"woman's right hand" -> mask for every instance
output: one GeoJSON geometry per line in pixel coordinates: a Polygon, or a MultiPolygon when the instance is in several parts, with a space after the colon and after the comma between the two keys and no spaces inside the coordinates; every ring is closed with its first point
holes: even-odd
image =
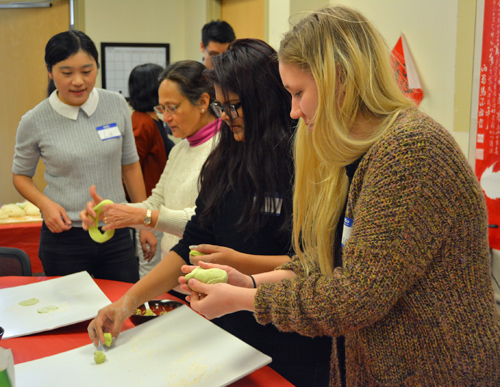
{"type": "Polygon", "coordinates": [[[97,347],[99,343],[104,343],[104,332],[110,332],[115,340],[119,335],[125,320],[133,314],[136,308],[134,304],[127,295],[126,295],[119,300],[99,310],[98,315],[90,323],[88,327],[88,332],[93,344],[97,347]]]}
{"type": "Polygon", "coordinates": [[[60,233],[67,230],[71,229],[72,223],[65,209],[60,205],[47,198],[44,202],[40,207],[40,210],[42,213],[44,221],[47,226],[52,233],[60,233]]]}

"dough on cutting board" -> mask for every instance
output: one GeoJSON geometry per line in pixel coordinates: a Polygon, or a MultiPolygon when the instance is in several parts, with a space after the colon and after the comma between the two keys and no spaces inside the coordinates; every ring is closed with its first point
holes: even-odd
{"type": "Polygon", "coordinates": [[[40,300],[36,298],[32,298],[19,302],[20,307],[21,306],[31,306],[37,304],[39,301],[40,300]]]}
{"type": "Polygon", "coordinates": [[[9,218],[9,214],[4,210],[1,207],[0,210],[0,219],[5,219],[9,218]]]}
{"type": "Polygon", "coordinates": [[[106,359],[106,355],[103,352],[99,351],[95,351],[94,354],[94,360],[96,364],[100,364],[104,363],[106,359]]]}
{"type": "Polygon", "coordinates": [[[49,305],[38,309],[37,312],[41,314],[45,313],[49,313],[54,311],[58,309],[58,307],[53,305],[49,305]]]}
{"type": "Polygon", "coordinates": [[[25,211],[22,208],[15,204],[6,204],[1,207],[2,211],[7,213],[10,217],[22,217],[26,215],[25,211]]]}

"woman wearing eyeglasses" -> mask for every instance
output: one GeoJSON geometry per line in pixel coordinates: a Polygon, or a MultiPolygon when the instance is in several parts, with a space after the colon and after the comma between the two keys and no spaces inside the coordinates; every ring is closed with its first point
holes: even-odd
{"type": "MultiPolygon", "coordinates": [[[[233,41],[225,53],[213,58],[214,69],[208,73],[215,84],[217,101],[212,105],[226,123],[221,126],[219,143],[208,158],[201,171],[201,189],[196,204],[196,213],[187,224],[182,238],[156,267],[135,285],[118,301],[102,309],[88,327],[89,334],[95,345],[104,340],[103,332],[111,332],[114,337],[118,336],[123,323],[141,304],[178,285],[178,278],[183,275],[181,267],[190,261],[190,246],[203,244],[212,254],[205,256],[209,260],[229,262],[247,275],[273,269],[290,260],[293,164],[291,148],[296,124],[290,117],[291,97],[281,83],[275,51],[264,42],[252,38],[233,41]]],[[[309,338],[293,333],[279,332],[275,327],[258,325],[251,313],[241,312],[213,322],[255,348],[272,357],[271,367],[296,386],[319,386],[328,384],[332,339],[325,337],[309,338]]],[[[111,209],[105,216],[112,216],[111,209]]]]}
{"type": "MultiPolygon", "coordinates": [[[[153,233],[141,233],[141,241],[145,257],[150,260],[148,272],[162,259],[179,240],[188,221],[194,213],[195,201],[198,195],[198,178],[203,164],[214,147],[216,139],[215,135],[221,123],[210,106],[215,96],[213,85],[203,74],[205,68],[201,63],[194,61],[180,61],[169,66],[160,74],[158,94],[160,105],[153,107],[156,111],[170,127],[174,137],[184,139],[172,148],[164,170],[150,197],[141,203],[131,204],[112,204],[104,207],[103,218],[107,225],[103,230],[130,227],[164,232],[161,242],[161,256],[155,255],[156,238],[153,233]]],[[[86,229],[92,222],[88,215],[95,215],[91,207],[102,199],[95,193],[100,188],[92,186],[90,191],[94,201],[87,204],[87,208],[79,214],[86,229]]]]}

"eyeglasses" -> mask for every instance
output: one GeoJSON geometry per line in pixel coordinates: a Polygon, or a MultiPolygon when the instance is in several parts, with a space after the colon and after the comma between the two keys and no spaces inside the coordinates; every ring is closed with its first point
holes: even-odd
{"type": "Polygon", "coordinates": [[[238,117],[239,117],[238,109],[242,106],[242,102],[239,102],[235,104],[224,104],[224,105],[216,101],[211,104],[211,106],[219,118],[222,116],[222,112],[224,112],[230,119],[234,119],[238,117]]]}
{"type": "Polygon", "coordinates": [[[165,111],[166,112],[170,114],[175,114],[180,105],[184,102],[187,98],[185,99],[176,105],[172,104],[168,104],[164,106],[160,104],[154,107],[155,112],[160,115],[164,115],[165,111]]]}

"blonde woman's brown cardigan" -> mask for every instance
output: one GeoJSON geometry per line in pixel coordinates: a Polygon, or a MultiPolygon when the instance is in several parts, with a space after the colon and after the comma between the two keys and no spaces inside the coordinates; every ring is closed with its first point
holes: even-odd
{"type": "MultiPolygon", "coordinates": [[[[275,284],[262,284],[258,289],[255,303],[257,320],[263,324],[272,323],[284,331],[296,331],[307,336],[346,336],[347,386],[354,386],[500,386],[500,315],[495,306],[491,281],[485,200],[478,182],[466,159],[450,134],[432,119],[415,109],[407,109],[380,140],[368,151],[355,173],[348,197],[346,216],[354,220],[352,233],[343,251],[343,268],[336,268],[332,276],[323,276],[316,272],[306,278],[297,260],[280,267],[294,270],[299,278],[275,284]]],[[[332,386],[338,386],[338,370],[334,348],[332,348],[332,386]]]]}

